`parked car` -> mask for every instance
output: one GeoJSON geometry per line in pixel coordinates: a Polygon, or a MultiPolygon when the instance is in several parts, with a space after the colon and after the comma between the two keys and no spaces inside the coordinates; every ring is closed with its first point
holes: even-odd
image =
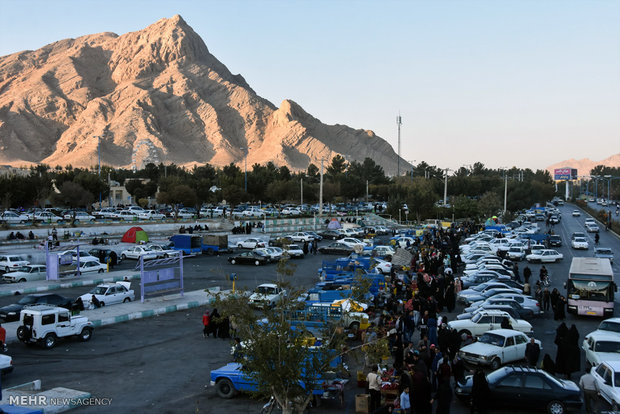
{"type": "Polygon", "coordinates": [[[108,248],[93,248],[88,251],[88,254],[98,259],[102,263],[108,263],[108,259],[113,267],[114,266],[121,263],[122,259],[120,259],[115,251],[108,248]]]}
{"type": "Polygon", "coordinates": [[[95,221],[96,217],[87,213],[83,211],[68,211],[63,215],[64,221],[72,221],[77,224],[80,223],[91,223],[95,221]]]}
{"type": "Polygon", "coordinates": [[[507,318],[513,329],[528,334],[532,334],[532,325],[526,321],[520,319],[516,320],[511,317],[508,313],[494,310],[486,310],[478,313],[471,319],[458,320],[448,322],[448,327],[456,330],[460,334],[465,333],[473,336],[478,337],[488,331],[500,328],[503,320],[507,318]]]}
{"type": "Polygon", "coordinates": [[[314,238],[311,234],[304,232],[296,232],[292,234],[291,233],[290,237],[293,241],[298,242],[310,242],[314,240],[314,238]]]}
{"type": "Polygon", "coordinates": [[[13,271],[4,274],[2,280],[13,283],[18,282],[24,282],[38,280],[42,280],[46,279],[46,265],[27,265],[18,268],[13,271]]]}
{"type": "Polygon", "coordinates": [[[620,337],[614,333],[609,333],[602,331],[595,331],[587,334],[583,341],[582,348],[585,352],[586,368],[587,370],[591,366],[596,366],[602,361],[620,361],[620,337]]]}
{"type": "Polygon", "coordinates": [[[365,245],[361,240],[354,238],[348,237],[346,237],[342,239],[341,238],[340,242],[349,246],[350,248],[351,246],[354,250],[358,245],[362,250],[365,245]]]}
{"type": "Polygon", "coordinates": [[[134,246],[121,252],[121,259],[124,260],[129,259],[140,260],[141,257],[144,260],[158,259],[158,253],[152,250],[145,246],[134,246]]]}
{"type": "Polygon", "coordinates": [[[106,207],[108,208],[103,208],[99,210],[93,212],[93,216],[97,219],[108,219],[113,218],[114,214],[118,213],[117,212],[116,208],[110,207],[106,207]]]}
{"type": "Polygon", "coordinates": [[[513,246],[511,247],[510,247],[506,254],[506,255],[509,259],[514,260],[520,261],[524,259],[526,255],[525,247],[513,246]]]}
{"type": "Polygon", "coordinates": [[[589,244],[586,238],[577,237],[579,238],[575,238],[571,241],[571,245],[573,249],[581,249],[586,250],[589,248],[589,244]]]}
{"type": "Polygon", "coordinates": [[[237,247],[239,248],[252,249],[263,247],[265,247],[265,243],[263,240],[256,238],[249,238],[247,239],[238,241],[237,243],[237,247]]]}
{"type": "Polygon", "coordinates": [[[343,234],[336,230],[325,230],[319,233],[324,239],[326,239],[337,240],[343,238],[343,234]]]}
{"type": "Polygon", "coordinates": [[[269,308],[273,307],[280,302],[286,295],[286,291],[275,284],[266,283],[268,284],[262,284],[258,286],[249,298],[249,302],[250,306],[262,308],[269,308]]]}
{"type": "Polygon", "coordinates": [[[116,220],[123,221],[133,221],[138,220],[138,211],[122,210],[116,213],[115,212],[111,218],[112,218],[116,220]]]}
{"type": "MultiPolygon", "coordinates": [[[[481,306],[471,311],[466,311],[456,316],[456,320],[466,319],[470,319],[474,316],[481,311],[486,310],[498,310],[503,311],[509,314],[512,318],[517,319],[527,319],[525,318],[521,318],[520,314],[513,308],[508,305],[481,305],[481,306]]],[[[471,310],[471,307],[467,308],[471,310]]]]}
{"type": "Polygon", "coordinates": [[[59,338],[78,337],[83,343],[91,339],[94,328],[93,323],[89,321],[87,317],[82,315],[71,316],[69,310],[59,307],[44,305],[38,305],[21,310],[20,319],[20,325],[17,330],[16,335],[21,342],[29,344],[34,343],[38,344],[47,349],[53,348],[56,344],[59,338]]]}
{"type": "MultiPolygon", "coordinates": [[[[523,332],[509,329],[496,329],[485,333],[475,342],[461,348],[458,355],[467,363],[475,365],[487,366],[494,370],[498,369],[503,365],[512,362],[524,360],[525,356],[526,347],[530,340],[523,332]]],[[[542,343],[538,340],[534,340],[538,344],[542,352],[542,343]]]]}
{"type": "Polygon", "coordinates": [[[91,273],[93,272],[102,273],[108,270],[107,264],[103,264],[99,262],[100,261],[96,260],[88,260],[80,262],[79,271],[81,273],[91,273]]]}
{"type": "Polygon", "coordinates": [[[305,254],[304,253],[304,252],[300,246],[295,244],[289,244],[288,246],[284,246],[283,249],[283,256],[287,256],[291,258],[303,258],[305,254]]]}
{"type": "Polygon", "coordinates": [[[84,304],[85,308],[91,308],[95,306],[91,303],[93,295],[99,301],[101,306],[107,306],[120,303],[126,303],[135,300],[134,291],[130,289],[130,282],[117,282],[115,283],[104,283],[98,285],[87,293],[80,296],[81,299],[84,304]]]}
{"type": "Polygon", "coordinates": [[[165,214],[158,212],[155,210],[145,210],[143,211],[138,213],[138,218],[142,220],[163,220],[166,218],[165,214]]]}
{"type": "Polygon", "coordinates": [[[29,306],[41,304],[51,305],[61,307],[68,309],[71,309],[72,301],[71,299],[64,297],[58,294],[50,293],[46,293],[44,294],[32,294],[22,297],[17,303],[5,306],[0,309],[0,318],[7,322],[15,321],[19,320],[21,311],[25,306],[29,306]]]}
{"type": "Polygon", "coordinates": [[[323,254],[332,254],[337,255],[346,256],[353,252],[353,248],[346,244],[339,242],[332,242],[325,246],[318,247],[318,251],[323,254]]]}
{"type": "MultiPolygon", "coordinates": [[[[506,366],[492,372],[486,376],[489,388],[484,397],[490,408],[505,407],[516,409],[542,411],[552,414],[565,414],[568,408],[573,409],[579,409],[582,404],[580,388],[572,381],[560,379],[554,377],[541,369],[519,366],[506,366]]],[[[458,384],[455,388],[455,396],[468,405],[471,401],[473,382],[473,376],[467,376],[464,384],[458,384]]]]}
{"type": "Polygon", "coordinates": [[[281,215],[289,216],[300,215],[302,214],[301,210],[299,208],[293,207],[284,207],[280,212],[281,215]]]}
{"type": "Polygon", "coordinates": [[[559,261],[563,259],[563,255],[555,250],[548,249],[544,249],[539,252],[530,254],[525,257],[528,262],[552,263],[559,261]]]}
{"type": "Polygon", "coordinates": [[[191,219],[195,217],[197,212],[193,209],[187,208],[181,208],[181,209],[177,211],[177,217],[183,219],[191,219]]]}
{"type": "Polygon", "coordinates": [[[293,243],[293,240],[289,237],[291,236],[283,236],[273,239],[269,239],[268,244],[270,245],[268,246],[282,247],[289,244],[293,243]]]}
{"type": "Polygon", "coordinates": [[[44,211],[39,211],[34,214],[34,216],[33,221],[37,222],[52,223],[58,223],[63,221],[63,218],[58,216],[50,212],[44,211]]]}
{"type": "Polygon", "coordinates": [[[248,207],[240,214],[244,217],[250,217],[248,218],[256,217],[260,218],[265,216],[265,211],[257,207],[248,207]]]}
{"type": "Polygon", "coordinates": [[[27,223],[31,221],[31,217],[26,214],[19,214],[15,212],[8,210],[0,214],[0,223],[15,224],[22,224],[27,223]]]}
{"type": "Polygon", "coordinates": [[[253,264],[257,266],[266,264],[270,262],[270,257],[264,254],[262,254],[254,250],[250,251],[244,252],[228,257],[228,261],[233,265],[238,264],[253,264]]]}
{"type": "Polygon", "coordinates": [[[395,251],[391,246],[383,245],[378,245],[373,247],[372,252],[373,256],[381,258],[385,258],[389,260],[391,260],[391,259],[395,253],[395,251]]]}
{"type": "Polygon", "coordinates": [[[171,249],[166,248],[158,244],[150,243],[146,245],[147,250],[148,249],[152,252],[156,253],[158,258],[166,258],[172,256],[176,256],[179,254],[179,250],[171,249]]]}
{"type": "Polygon", "coordinates": [[[3,270],[5,272],[9,272],[30,264],[30,262],[17,255],[0,255],[0,270],[3,270]]]}
{"type": "Polygon", "coordinates": [[[616,412],[620,410],[620,361],[602,361],[598,366],[592,367],[590,372],[594,378],[596,388],[600,397],[606,401],[611,407],[611,411],[616,412]]]}
{"type": "MultiPolygon", "coordinates": [[[[78,253],[77,249],[71,249],[73,250],[68,250],[58,253],[59,258],[60,257],[66,257],[71,256],[72,264],[77,264],[78,260],[78,253]]],[[[79,254],[79,260],[80,262],[92,260],[98,260],[98,258],[90,255],[89,252],[80,249],[79,254]]]]}
{"type": "Polygon", "coordinates": [[[282,258],[283,254],[283,249],[282,249],[278,247],[266,247],[262,248],[253,249],[260,254],[263,254],[267,256],[269,256],[270,261],[272,262],[276,262],[280,260],[282,258]]]}
{"type": "Polygon", "coordinates": [[[612,249],[607,247],[598,247],[594,249],[594,257],[601,258],[608,258],[613,265],[614,256],[614,253],[612,249]]]}

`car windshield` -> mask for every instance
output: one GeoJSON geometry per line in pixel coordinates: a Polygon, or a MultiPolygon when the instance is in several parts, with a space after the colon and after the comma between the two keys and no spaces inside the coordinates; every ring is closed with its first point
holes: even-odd
{"type": "Polygon", "coordinates": [[[90,293],[96,295],[105,295],[107,288],[106,287],[98,286],[94,288],[88,293],[90,293]]]}
{"type": "Polygon", "coordinates": [[[611,249],[603,248],[598,248],[600,249],[596,249],[596,254],[608,255],[612,255],[612,253],[611,249]]]}
{"type": "Polygon", "coordinates": [[[271,287],[258,287],[256,290],[257,293],[266,295],[275,293],[275,289],[271,287]]]}
{"type": "Polygon", "coordinates": [[[33,271],[31,267],[27,266],[22,266],[15,269],[15,271],[20,272],[22,272],[29,273],[33,271]]]}
{"type": "Polygon", "coordinates": [[[614,375],[614,387],[619,388],[620,386],[620,372],[615,372],[614,375]]]}
{"type": "Polygon", "coordinates": [[[620,333],[620,323],[613,322],[609,321],[602,321],[598,329],[608,331],[620,333]]]}
{"type": "Polygon", "coordinates": [[[33,296],[26,296],[18,301],[18,304],[23,305],[27,305],[31,304],[36,303],[37,297],[33,296]]]}
{"type": "Polygon", "coordinates": [[[600,341],[596,343],[594,351],[597,352],[616,353],[620,353],[620,342],[606,341],[600,341]]]}
{"type": "Polygon", "coordinates": [[[480,337],[479,342],[496,346],[501,347],[505,346],[504,345],[505,339],[506,338],[500,335],[488,332],[487,332],[480,337]]]}

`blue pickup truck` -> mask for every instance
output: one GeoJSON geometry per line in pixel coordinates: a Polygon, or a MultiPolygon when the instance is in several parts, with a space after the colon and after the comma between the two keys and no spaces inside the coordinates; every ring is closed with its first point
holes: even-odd
{"type": "MultiPolygon", "coordinates": [[[[241,363],[231,362],[220,368],[210,372],[210,386],[214,386],[219,397],[227,399],[232,398],[240,392],[254,392],[258,391],[258,386],[256,382],[241,370],[241,363]]],[[[313,386],[312,394],[316,395],[323,395],[323,388],[318,386],[323,380],[319,378],[316,383],[317,387],[313,386]]],[[[337,368],[342,364],[342,360],[339,355],[330,362],[330,368],[337,368]]]]}

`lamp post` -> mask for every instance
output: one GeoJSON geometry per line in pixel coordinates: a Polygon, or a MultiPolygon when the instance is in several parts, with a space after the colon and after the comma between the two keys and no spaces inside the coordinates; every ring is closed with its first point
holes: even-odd
{"type": "MultiPolygon", "coordinates": [[[[101,170],[101,163],[100,146],[101,136],[97,136],[98,144],[97,142],[98,160],[98,178],[100,178],[101,170]]],[[[101,211],[102,205],[102,194],[100,190],[99,197],[99,208],[101,211]]]]}

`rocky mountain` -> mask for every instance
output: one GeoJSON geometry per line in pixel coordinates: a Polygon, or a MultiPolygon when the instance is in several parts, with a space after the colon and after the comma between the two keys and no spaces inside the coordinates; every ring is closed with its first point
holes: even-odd
{"type": "Polygon", "coordinates": [[[618,153],[600,161],[593,161],[587,158],[581,159],[580,160],[572,159],[567,160],[556,163],[546,168],[553,178],[554,169],[561,168],[573,168],[578,170],[578,176],[584,176],[589,175],[591,170],[595,167],[599,165],[616,168],[620,167],[620,153],[618,153]]]}
{"type": "MultiPolygon", "coordinates": [[[[179,15],[163,19],[142,30],[122,35],[103,33],[58,41],[35,51],[24,51],[0,58],[0,163],[14,165],[37,163],[90,167],[97,164],[99,144],[102,164],[120,167],[141,166],[150,161],[187,165],[208,163],[218,166],[234,163],[243,166],[247,153],[247,164],[272,162],[295,170],[306,169],[310,162],[319,165],[322,158],[329,160],[338,153],[348,159],[361,161],[369,156],[389,174],[396,174],[397,155],[387,142],[370,131],[353,129],[343,125],[326,125],[303,110],[301,106],[290,100],[283,101],[279,108],[257,95],[240,75],[234,75],[209,52],[204,42],[179,15]]],[[[401,159],[402,169],[410,164],[401,159]]]]}

